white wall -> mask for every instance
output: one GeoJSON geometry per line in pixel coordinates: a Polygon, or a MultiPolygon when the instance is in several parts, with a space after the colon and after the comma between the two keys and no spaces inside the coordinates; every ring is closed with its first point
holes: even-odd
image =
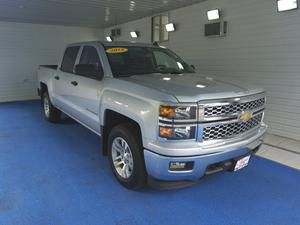
{"type": "MultiPolygon", "coordinates": [[[[191,6],[175,10],[170,12],[170,20],[177,25],[178,30],[170,35],[170,41],[162,44],[169,47],[182,56],[189,62],[196,65],[199,71],[231,80],[240,80],[262,86],[267,90],[268,100],[266,114],[266,122],[271,126],[268,132],[300,140],[300,41],[300,10],[281,13],[277,13],[276,0],[250,0],[246,1],[234,0],[210,0],[191,6]],[[206,11],[215,8],[221,9],[224,20],[228,21],[228,35],[224,38],[206,38],[203,34],[204,23],[207,23],[206,11]]],[[[123,33],[138,28],[142,35],[147,34],[140,41],[151,42],[151,17],[145,19],[121,25],[123,36],[117,40],[130,40],[129,35],[123,33]]],[[[104,30],[105,34],[109,33],[110,28],[104,30]]]]}
{"type": "Polygon", "coordinates": [[[103,37],[103,30],[87,28],[44,25],[6,22],[0,22],[0,102],[7,101],[23,100],[37,98],[36,71],[39,64],[57,64],[59,59],[66,44],[80,41],[101,40],[103,37]]]}
{"type": "Polygon", "coordinates": [[[151,22],[151,17],[147,17],[138,20],[129,22],[120,26],[119,25],[104,29],[104,33],[105,37],[110,35],[111,29],[122,27],[121,34],[123,34],[119,37],[114,39],[114,41],[133,41],[145,43],[150,43],[151,41],[151,37],[152,33],[151,28],[152,20],[151,22]],[[135,39],[131,38],[130,33],[132,31],[136,31],[140,34],[139,35],[138,39],[135,39]]]}

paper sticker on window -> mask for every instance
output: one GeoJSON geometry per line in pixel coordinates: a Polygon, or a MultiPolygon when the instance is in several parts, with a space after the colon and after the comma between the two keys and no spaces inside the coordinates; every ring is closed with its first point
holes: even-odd
{"type": "Polygon", "coordinates": [[[106,50],[106,52],[111,54],[116,53],[124,53],[128,51],[128,49],[126,48],[117,47],[113,48],[110,48],[106,50]]]}

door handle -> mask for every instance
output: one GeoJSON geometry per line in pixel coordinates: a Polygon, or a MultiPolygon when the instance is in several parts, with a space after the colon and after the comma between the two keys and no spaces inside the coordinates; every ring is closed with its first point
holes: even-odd
{"type": "Polygon", "coordinates": [[[58,76],[53,77],[57,80],[59,80],[61,78],[58,76]]]}
{"type": "Polygon", "coordinates": [[[70,83],[74,86],[77,86],[78,84],[78,82],[77,81],[73,81],[70,83]]]}

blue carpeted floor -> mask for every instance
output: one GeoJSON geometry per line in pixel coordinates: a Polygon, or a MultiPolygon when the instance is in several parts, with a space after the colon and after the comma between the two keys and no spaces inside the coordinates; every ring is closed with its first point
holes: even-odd
{"type": "Polygon", "coordinates": [[[300,224],[300,172],[261,158],[254,158],[250,166],[236,173],[226,172],[202,179],[199,184],[185,189],[166,191],[158,191],[149,188],[138,192],[126,190],[116,182],[111,172],[106,158],[101,156],[99,149],[100,143],[99,138],[85,128],[69,120],[65,120],[59,124],[49,124],[43,119],[39,103],[35,101],[0,104],[0,225],[107,225],[138,225],[147,224],[152,225],[159,224],[185,225],[202,224],[213,225],[217,224],[236,225],[250,224],[261,225],[281,224],[285,225],[300,224]]]}

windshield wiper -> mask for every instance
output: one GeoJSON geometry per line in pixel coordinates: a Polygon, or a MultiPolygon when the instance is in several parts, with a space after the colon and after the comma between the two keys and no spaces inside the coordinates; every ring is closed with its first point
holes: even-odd
{"type": "Polygon", "coordinates": [[[137,75],[138,76],[142,75],[146,75],[159,73],[161,73],[156,71],[152,71],[150,72],[143,72],[139,73],[125,74],[120,74],[116,76],[119,77],[129,77],[137,75]]]}
{"type": "Polygon", "coordinates": [[[127,77],[136,76],[134,75],[139,76],[143,75],[156,74],[182,74],[183,71],[175,70],[176,69],[172,70],[174,69],[170,69],[168,70],[164,70],[148,71],[138,73],[126,74],[118,74],[117,77],[127,77]]]}
{"type": "Polygon", "coordinates": [[[159,71],[159,73],[166,74],[182,74],[183,71],[168,69],[170,70],[163,70],[159,71]]]}
{"type": "Polygon", "coordinates": [[[173,71],[168,74],[182,74],[182,71],[173,71]]]}

